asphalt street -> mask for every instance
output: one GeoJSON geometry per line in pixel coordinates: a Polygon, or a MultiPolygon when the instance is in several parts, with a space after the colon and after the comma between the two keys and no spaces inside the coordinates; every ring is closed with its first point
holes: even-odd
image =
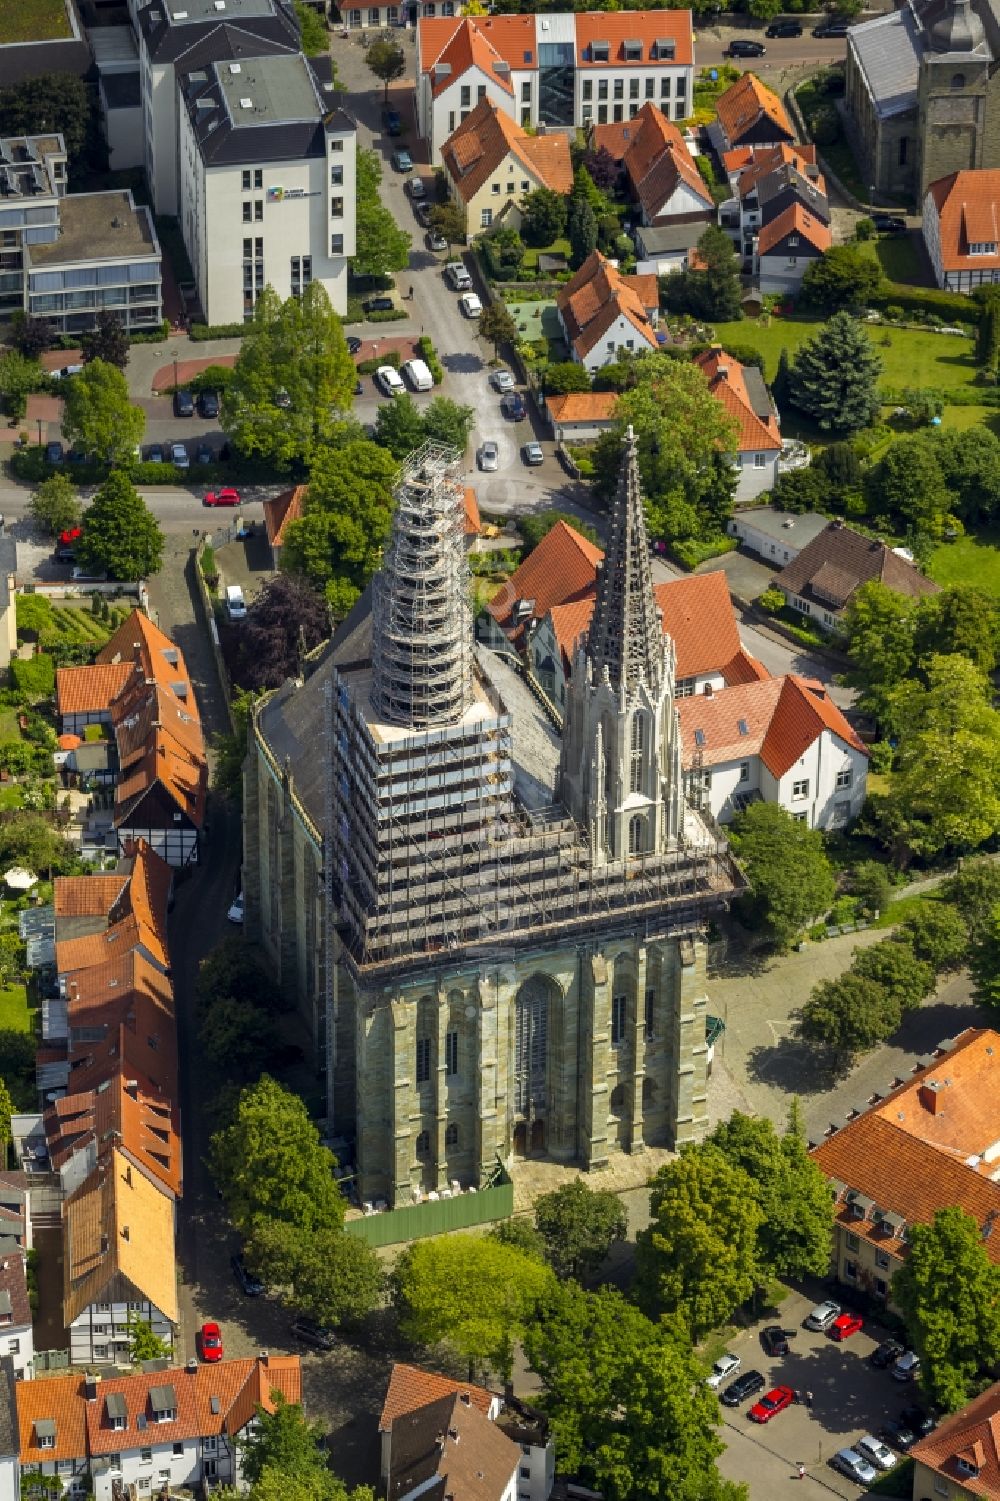
{"type": "Polygon", "coordinates": [[[803,35],[797,38],[766,38],[764,25],[743,17],[743,24],[708,28],[696,27],[695,56],[697,69],[718,66],[725,62],[732,62],[744,69],[750,69],[766,79],[768,75],[843,61],[846,55],[846,39],[818,39],[811,34],[812,27],[818,23],[818,17],[802,17],[803,35]],[[729,44],[734,38],[758,40],[764,43],[766,51],[764,58],[729,59],[725,54],[729,44]]]}

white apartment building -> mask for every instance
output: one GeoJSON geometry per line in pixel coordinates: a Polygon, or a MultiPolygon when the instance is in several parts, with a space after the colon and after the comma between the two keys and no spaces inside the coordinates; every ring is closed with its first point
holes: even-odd
{"type": "Polygon", "coordinates": [[[301,294],[311,281],[321,281],[338,313],[346,312],[348,259],[356,250],[356,126],[324,93],[330,88],[303,55],[268,55],[210,63],[185,75],[179,84],[183,103],[178,125],[179,213],[204,315],[208,323],[221,324],[249,319],[264,285],[270,285],[282,299],[301,294]]]}
{"type": "Polygon", "coordinates": [[[655,102],[670,120],[681,120],[692,111],[694,52],[690,10],[449,17],[423,16],[417,23],[417,112],[419,132],[429,145],[431,163],[438,164],[442,145],[481,98],[488,98],[525,128],[567,130],[634,119],[645,102],[655,102]]]}

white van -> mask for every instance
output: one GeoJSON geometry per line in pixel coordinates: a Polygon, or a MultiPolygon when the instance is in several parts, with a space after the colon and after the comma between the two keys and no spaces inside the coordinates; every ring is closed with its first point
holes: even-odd
{"type": "Polygon", "coordinates": [[[430,369],[424,360],[418,358],[414,358],[405,362],[402,367],[403,373],[416,392],[430,391],[433,387],[433,380],[430,369]]]}
{"type": "Polygon", "coordinates": [[[241,587],[236,585],[228,585],[225,591],[225,605],[230,620],[237,620],[245,618],[247,614],[247,610],[241,587]]]}

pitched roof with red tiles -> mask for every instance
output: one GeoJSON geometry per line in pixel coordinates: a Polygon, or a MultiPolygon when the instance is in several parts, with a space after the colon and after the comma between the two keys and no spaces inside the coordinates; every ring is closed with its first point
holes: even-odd
{"type": "Polygon", "coordinates": [[[812,245],[820,255],[832,246],[832,234],[829,226],[809,211],[799,201],[791,204],[774,219],[761,227],[758,239],[758,251],[761,256],[771,253],[787,238],[796,236],[812,245]]]}
{"type": "Polygon", "coordinates": [[[958,1496],[971,1495],[996,1498],[1000,1493],[1000,1382],[996,1382],[956,1413],[944,1418],[930,1434],[916,1443],[910,1451],[911,1457],[954,1485],[956,1489],[947,1493],[958,1496]]]}
{"type": "Polygon", "coordinates": [[[724,154],[722,160],[727,176],[739,176],[736,185],[740,197],[746,197],[753,191],[759,181],[784,166],[792,166],[825,194],[825,182],[816,165],[816,148],[812,145],[780,143],[772,145],[740,147],[724,154]]]}
{"type": "Polygon", "coordinates": [[[781,437],[776,412],[767,398],[767,393],[758,372],[753,372],[763,392],[757,406],[768,405],[768,416],[764,418],[756,408],[748,386],[748,368],[719,348],[712,348],[695,357],[694,361],[705,374],[710,390],[736,424],[738,437],[737,451],[741,453],[752,451],[781,451],[781,437]]]}
{"type": "MultiPolygon", "coordinates": [[[[181,679],[189,681],[182,653],[178,647],[156,626],[142,610],[136,609],[117,629],[97,655],[96,661],[100,664],[112,664],[118,662],[141,665],[146,677],[153,677],[170,689],[181,679]]],[[[196,712],[194,697],[189,693],[188,697],[196,712]]]]}
{"type": "Polygon", "coordinates": [[[1000,169],[960,170],[932,183],[927,191],[936,205],[939,222],[938,234],[942,267],[946,272],[967,269],[995,269],[1000,267],[1000,169]],[[992,246],[991,251],[972,253],[971,245],[992,246]]]}
{"type": "Polygon", "coordinates": [[[292,521],[300,519],[303,514],[304,501],[308,486],[298,485],[263,502],[265,528],[269,545],[280,547],[285,539],[285,529],[292,521]]]}
{"type": "Polygon", "coordinates": [[[133,664],[128,662],[56,668],[56,705],[60,717],[81,714],[109,713],[111,705],[133,674],[133,664]]]}
{"type": "Polygon", "coordinates": [[[468,17],[438,22],[422,20],[417,23],[420,28],[419,54],[423,71],[431,74],[433,95],[439,95],[472,69],[476,69],[507,94],[513,94],[510,72],[515,67],[521,70],[534,65],[523,61],[525,50],[535,55],[535,32],[534,17],[505,16],[501,17],[468,17]],[[450,35],[445,34],[445,27],[450,28],[450,35]],[[448,71],[437,72],[438,66],[448,71]]]}
{"type": "Polygon", "coordinates": [[[787,592],[835,610],[841,609],[862,584],[876,580],[898,593],[918,597],[939,592],[939,586],[924,576],[910,563],[881,541],[867,537],[840,522],[834,521],[808,543],[795,558],[782,569],[775,580],[776,585],[787,592]]]}
{"type": "Polygon", "coordinates": [[[697,754],[707,768],[758,755],[775,779],[783,777],[822,733],[827,730],[852,749],[868,755],[863,743],[820,685],[814,685],[794,675],[733,685],[710,695],[696,695],[678,700],[684,767],[690,768],[697,754]]]}
{"type": "Polygon", "coordinates": [[[485,96],[458,126],[442,147],[442,162],[461,199],[468,204],[511,156],[536,178],[539,184],[561,194],[568,194],[574,182],[568,141],[563,134],[531,136],[510,116],[485,96]]]}
{"type": "Polygon", "coordinates": [[[782,137],[789,141],[793,141],[795,132],[779,97],[762,83],[754,74],[747,72],[716,99],[716,113],[731,148],[739,145],[742,137],[763,119],[774,129],[776,139],[782,137]]]}
{"type": "Polygon", "coordinates": [[[596,577],[596,567],[604,552],[561,519],[546,535],[497,592],[487,606],[492,617],[513,643],[518,646],[523,642],[525,621],[515,621],[514,610],[519,601],[531,601],[533,618],[542,619],[554,603],[563,603],[581,593],[593,588],[596,577]]]}
{"type": "Polygon", "coordinates": [[[495,1423],[481,1413],[466,1396],[444,1396],[413,1412],[396,1417],[391,1428],[391,1468],[386,1501],[399,1501],[406,1496],[423,1494],[432,1501],[501,1501],[512,1494],[522,1455],[521,1445],[512,1441],[495,1423]]]}
{"type": "Polygon", "coordinates": [[[661,60],[675,66],[691,66],[694,60],[694,42],[691,10],[634,10],[617,12],[578,12],[575,18],[576,42],[576,67],[580,69],[646,67],[661,60]],[[604,60],[594,54],[594,44],[603,41],[609,43],[608,58],[604,60]],[[626,57],[626,43],[637,40],[641,45],[640,56],[626,57]],[[673,52],[656,51],[657,42],[673,43],[673,52]]]}
{"type": "Polygon", "coordinates": [[[84,1460],[87,1456],[87,1433],[82,1378],[76,1374],[38,1378],[18,1384],[16,1401],[20,1444],[19,1458],[22,1465],[38,1465],[67,1460],[84,1460]],[[54,1442],[43,1447],[39,1442],[38,1424],[54,1426],[54,1442]]]}
{"type": "Polygon", "coordinates": [[[623,277],[599,251],[595,250],[558,294],[556,301],[568,337],[579,357],[583,359],[620,317],[624,317],[650,348],[658,348],[656,335],[647,310],[658,305],[658,292],[649,300],[656,288],[656,277],[623,277]]]}
{"type": "Polygon", "coordinates": [[[128,1300],[134,1296],[130,1289],[149,1301],[172,1324],[179,1318],[174,1240],[174,1197],[166,1193],[116,1146],[65,1201],[63,1208],[63,1319],[67,1329],[92,1302],[111,1301],[109,1289],[118,1289],[116,1296],[128,1300]]]}
{"type": "Polygon", "coordinates": [[[182,1163],[179,1108],[143,1079],[126,1077],[126,1069],[120,1064],[107,1086],[61,1097],[46,1109],[43,1120],[49,1157],[57,1171],[78,1152],[90,1148],[99,1154],[108,1140],[114,1139],[138,1166],[178,1198],[182,1191],[182,1163]]]}
{"type": "Polygon", "coordinates": [[[553,421],[562,424],[611,421],[619,397],[616,392],[574,392],[547,396],[544,402],[553,421]]]}
{"type": "Polygon", "coordinates": [[[414,1412],[443,1397],[468,1395],[472,1404],[484,1415],[489,1416],[498,1400],[495,1394],[482,1387],[462,1382],[398,1361],[393,1365],[379,1424],[379,1432],[387,1431],[398,1417],[414,1412]]]}
{"type": "Polygon", "coordinates": [[[115,788],[115,827],[127,829],[139,806],[148,793],[157,786],[163,789],[168,798],[196,829],[200,829],[204,819],[207,790],[207,761],[186,754],[165,731],[157,730],[142,754],[115,788]]]}
{"type": "Polygon", "coordinates": [[[67,877],[57,877],[54,882],[54,909],[56,917],[97,916],[106,917],[111,907],[121,894],[128,878],[124,874],[108,874],[67,877]]]}
{"type": "Polygon", "coordinates": [[[633,189],[649,220],[657,217],[678,187],[682,183],[699,199],[706,209],[714,211],[714,201],[677,126],[653,102],[646,102],[632,123],[637,128],[624,154],[623,164],[633,189]]]}

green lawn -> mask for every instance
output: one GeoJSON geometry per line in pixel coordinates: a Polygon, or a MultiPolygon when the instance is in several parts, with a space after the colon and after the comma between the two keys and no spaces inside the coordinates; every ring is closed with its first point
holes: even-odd
{"type": "Polygon", "coordinates": [[[72,34],[67,18],[65,0],[6,0],[0,7],[0,44],[17,43],[69,38],[72,34]]]}
{"type": "Polygon", "coordinates": [[[564,255],[568,260],[570,253],[570,244],[568,238],[561,238],[553,241],[550,245],[538,248],[534,247],[527,247],[522,261],[522,266],[525,271],[537,272],[539,255],[564,255]]]}
{"type": "Polygon", "coordinates": [[[26,987],[19,983],[0,987],[0,1030],[13,1030],[31,1032],[31,1022],[27,999],[26,987]]]}
{"type": "Polygon", "coordinates": [[[927,572],[939,585],[968,584],[1000,597],[1000,528],[985,528],[975,534],[969,534],[953,542],[940,544],[932,553],[927,564],[927,572]]]}
{"type": "Polygon", "coordinates": [[[0,713],[0,741],[18,740],[20,736],[17,711],[12,708],[1,708],[0,713]]]}
{"type": "Polygon", "coordinates": [[[947,406],[942,415],[942,424],[943,428],[963,431],[975,426],[984,426],[1000,438],[1000,408],[975,405],[947,406]]]}
{"type": "MultiPolygon", "coordinates": [[[[882,380],[891,387],[930,387],[945,391],[972,383],[976,373],[973,340],[911,328],[895,328],[885,325],[871,325],[870,330],[874,346],[883,364],[882,380]]],[[[762,320],[748,319],[715,325],[716,336],[720,341],[753,345],[765,355],[766,379],[773,381],[782,347],[794,354],[798,347],[815,335],[821,321],[801,315],[772,317],[766,325],[762,320]]]]}
{"type": "Polygon", "coordinates": [[[896,282],[928,286],[933,284],[929,274],[929,265],[918,244],[916,230],[905,234],[876,237],[860,243],[859,248],[865,256],[876,261],[887,278],[896,282]]]}
{"type": "Polygon", "coordinates": [[[555,303],[552,299],[520,303],[512,302],[507,304],[508,308],[518,325],[520,339],[531,342],[545,338],[549,344],[548,360],[556,362],[565,361],[568,355],[555,303]]]}
{"type": "Polygon", "coordinates": [[[23,790],[17,785],[0,786],[0,810],[8,810],[18,808],[23,805],[23,790]]]}

